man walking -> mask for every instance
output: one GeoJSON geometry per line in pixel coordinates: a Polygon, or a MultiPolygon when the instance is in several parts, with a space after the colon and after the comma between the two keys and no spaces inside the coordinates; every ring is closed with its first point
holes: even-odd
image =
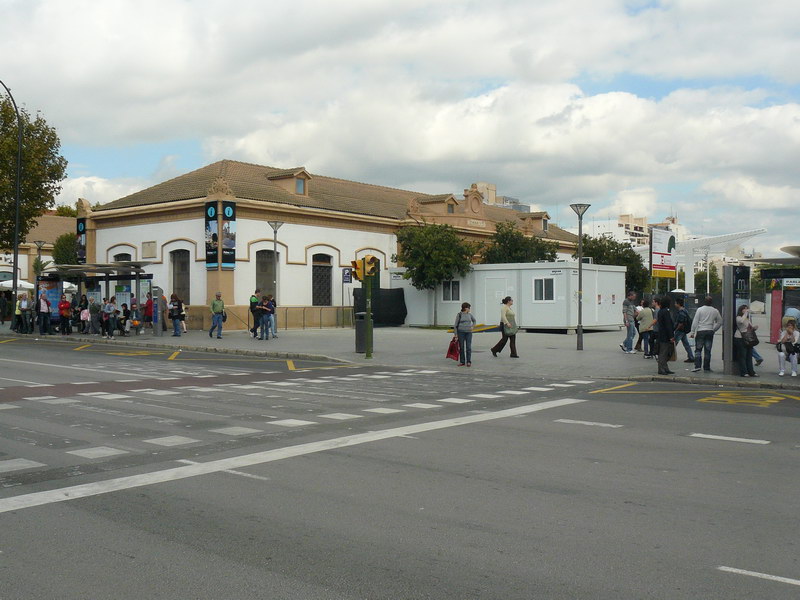
{"type": "Polygon", "coordinates": [[[209,332],[209,337],[213,337],[214,330],[217,329],[217,339],[222,339],[223,319],[223,315],[225,308],[224,303],[221,297],[221,292],[217,292],[210,305],[212,324],[211,328],[209,332]]]}
{"type": "Polygon", "coordinates": [[[254,320],[253,327],[249,329],[255,339],[258,335],[258,329],[260,322],[260,316],[261,312],[258,308],[260,300],[260,288],[256,288],[249,300],[249,309],[254,320]]]}
{"type": "Polygon", "coordinates": [[[635,299],[636,295],[634,291],[629,291],[626,298],[623,302],[622,308],[623,318],[623,324],[626,329],[626,337],[623,343],[619,344],[622,351],[626,353],[636,353],[633,349],[633,341],[636,334],[635,319],[635,310],[636,306],[635,299]]]}
{"type": "Polygon", "coordinates": [[[723,323],[722,318],[718,310],[712,306],[713,300],[711,296],[706,296],[704,300],[704,306],[700,307],[696,312],[692,323],[690,336],[695,337],[695,365],[691,372],[699,372],[701,368],[701,360],[703,369],[706,373],[711,371],[710,364],[713,341],[715,333],[721,328],[723,323]]]}
{"type": "Polygon", "coordinates": [[[684,305],[684,300],[676,297],[675,302],[677,313],[675,323],[675,331],[674,333],[676,348],[679,343],[682,343],[687,353],[687,359],[683,362],[690,363],[695,363],[695,358],[692,349],[688,340],[688,336],[691,326],[691,319],[684,305]]]}
{"type": "Polygon", "coordinates": [[[674,325],[669,309],[671,302],[669,296],[665,296],[660,299],[659,303],[661,307],[658,313],[657,319],[659,347],[658,360],[658,375],[669,375],[675,373],[668,368],[668,362],[675,350],[674,325]]]}

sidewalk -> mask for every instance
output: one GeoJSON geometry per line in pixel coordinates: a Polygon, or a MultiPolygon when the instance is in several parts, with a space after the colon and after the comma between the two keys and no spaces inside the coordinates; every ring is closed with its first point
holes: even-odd
{"type": "MultiPolygon", "coordinates": [[[[499,339],[499,333],[479,333],[474,335],[472,370],[494,374],[508,373],[518,375],[526,374],[535,379],[562,379],[583,378],[644,381],[650,380],[757,388],[800,390],[800,377],[778,377],[777,358],[774,347],[764,340],[758,347],[765,361],[756,371],[761,377],[754,379],[724,375],[721,357],[722,339],[719,334],[715,339],[711,366],[713,373],[692,373],[693,364],[685,363],[686,354],[682,346],[678,350],[678,361],[670,363],[670,367],[676,374],[672,376],[657,376],[656,360],[644,360],[642,353],[625,354],[618,347],[624,336],[622,330],[607,332],[585,332],[583,352],[576,351],[576,335],[519,332],[517,339],[519,359],[510,359],[508,348],[496,359],[488,349],[499,339]]],[[[420,367],[455,370],[461,368],[454,361],[444,358],[451,335],[447,331],[401,327],[374,329],[374,355],[372,361],[354,352],[354,329],[329,329],[281,330],[277,339],[262,341],[255,339],[245,331],[226,331],[222,339],[210,338],[206,331],[190,331],[180,337],[172,337],[170,332],[159,338],[150,333],[109,342],[97,336],[48,336],[48,341],[67,340],[71,342],[98,343],[104,342],[124,346],[190,350],[290,359],[333,360],[364,365],[399,367],[420,367]]],[[[754,321],[766,332],[766,319],[759,314],[754,321]]],[[[0,327],[0,336],[10,335],[7,324],[0,327]]],[[[12,346],[0,346],[4,352],[11,351],[12,346]]],[[[28,335],[27,339],[35,339],[37,335],[28,335]]]]}

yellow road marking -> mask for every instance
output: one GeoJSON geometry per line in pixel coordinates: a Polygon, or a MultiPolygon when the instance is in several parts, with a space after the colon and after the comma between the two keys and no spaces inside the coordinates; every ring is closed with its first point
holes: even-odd
{"type": "Polygon", "coordinates": [[[784,395],[771,395],[768,393],[754,393],[731,391],[729,392],[719,392],[712,396],[704,398],[698,399],[698,402],[725,404],[733,405],[742,404],[761,407],[767,407],[780,402],[787,397],[784,395]]]}
{"type": "Polygon", "coordinates": [[[624,384],[614,387],[593,391],[589,393],[593,394],[605,393],[611,391],[629,387],[637,385],[636,381],[631,383],[624,384]]]}
{"type": "Polygon", "coordinates": [[[0,341],[0,344],[4,343],[8,343],[19,340],[17,339],[19,338],[11,338],[11,339],[0,341]]]}
{"type": "Polygon", "coordinates": [[[286,360],[287,368],[291,371],[297,370],[296,369],[296,368],[293,360],[286,360]]]}
{"type": "Polygon", "coordinates": [[[79,351],[88,348],[92,346],[92,344],[87,344],[75,348],[72,350],[77,351],[79,351]]]}
{"type": "Polygon", "coordinates": [[[181,352],[180,350],[174,352],[169,356],[167,360],[174,360],[181,352]]]}

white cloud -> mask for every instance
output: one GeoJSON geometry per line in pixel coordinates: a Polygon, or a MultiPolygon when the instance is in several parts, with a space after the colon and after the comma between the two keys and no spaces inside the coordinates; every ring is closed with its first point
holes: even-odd
{"type": "Polygon", "coordinates": [[[141,179],[123,179],[113,180],[92,176],[83,176],[81,177],[68,178],[62,182],[62,190],[56,200],[56,204],[74,206],[79,198],[86,198],[91,204],[108,202],[140,190],[151,183],[141,179]]]}

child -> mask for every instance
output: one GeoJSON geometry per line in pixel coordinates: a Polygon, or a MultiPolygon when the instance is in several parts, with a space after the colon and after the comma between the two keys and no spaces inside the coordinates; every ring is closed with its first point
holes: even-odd
{"type": "Polygon", "coordinates": [[[797,329],[793,321],[789,321],[784,329],[780,333],[779,340],[777,345],[779,362],[779,376],[784,376],[786,359],[788,355],[792,369],[791,376],[796,377],[798,368],[797,344],[800,342],[800,333],[797,329]]]}

